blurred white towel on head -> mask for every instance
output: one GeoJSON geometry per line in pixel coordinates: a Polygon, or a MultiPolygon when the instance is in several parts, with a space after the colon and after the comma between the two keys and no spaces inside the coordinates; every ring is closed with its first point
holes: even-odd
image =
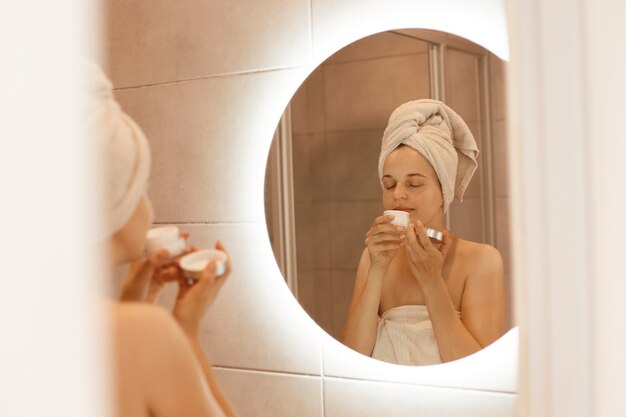
{"type": "Polygon", "coordinates": [[[387,310],[380,318],[377,331],[377,337],[373,351],[372,358],[400,365],[429,365],[442,363],[428,311],[426,305],[404,305],[387,310]]]}
{"type": "Polygon", "coordinates": [[[391,114],[388,125],[383,136],[378,167],[380,180],[382,186],[383,169],[385,160],[389,154],[401,144],[408,146],[418,152],[426,158],[437,173],[442,188],[445,213],[455,197],[460,201],[477,167],[478,148],[471,132],[461,117],[445,104],[436,100],[425,99],[408,102],[400,106],[391,114]]]}
{"type": "Polygon", "coordinates": [[[100,241],[110,237],[127,223],[145,192],[150,172],[151,159],[148,141],[140,128],[121,108],[113,96],[112,84],[97,65],[91,62],[85,61],[86,81],[86,101],[84,118],[87,126],[86,133],[95,143],[95,148],[104,172],[102,175],[104,191],[104,199],[102,207],[105,224],[104,236],[98,236],[100,241]]]}

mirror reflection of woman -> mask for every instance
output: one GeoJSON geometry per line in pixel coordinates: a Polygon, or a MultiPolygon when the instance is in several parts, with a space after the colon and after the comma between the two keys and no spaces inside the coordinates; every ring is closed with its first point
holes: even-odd
{"type": "Polygon", "coordinates": [[[342,338],[344,344],[365,355],[389,362],[407,365],[425,365],[451,361],[470,355],[495,341],[503,334],[505,309],[502,257],[494,247],[461,239],[445,227],[445,214],[454,197],[460,200],[477,166],[478,149],[472,135],[464,121],[449,106],[434,100],[419,100],[403,104],[393,112],[383,138],[379,163],[384,210],[401,210],[409,213],[410,223],[408,230],[392,224],[393,215],[383,215],[376,218],[366,236],[364,249],[357,271],[354,290],[342,338]],[[426,227],[443,231],[443,243],[432,242],[426,233],[426,227]]]}
{"type": "MultiPolygon", "coordinates": [[[[90,139],[94,140],[104,168],[104,214],[106,226],[100,239],[112,267],[133,262],[121,295],[122,302],[106,302],[104,306],[112,335],[112,377],[116,402],[116,416],[191,417],[234,417],[236,413],[222,392],[199,340],[199,332],[201,320],[230,273],[230,262],[221,278],[215,278],[215,263],[211,261],[195,283],[189,284],[183,277],[176,258],[172,258],[166,250],[157,251],[149,256],[144,255],[146,233],[153,222],[153,212],[146,191],[150,168],[150,152],[147,141],[142,131],[121,109],[113,97],[111,84],[97,67],[91,65],[90,72],[93,91],[88,100],[88,114],[91,130],[90,139]],[[165,282],[176,282],[180,288],[172,313],[151,303],[165,282]]],[[[225,250],[218,242],[215,248],[225,250]]]]}

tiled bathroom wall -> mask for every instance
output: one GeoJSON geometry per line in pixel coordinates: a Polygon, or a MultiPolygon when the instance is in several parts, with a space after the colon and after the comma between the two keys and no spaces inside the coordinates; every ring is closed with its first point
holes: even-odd
{"type": "MultiPolygon", "coordinates": [[[[149,192],[158,223],[175,223],[191,234],[190,244],[209,247],[219,238],[230,252],[234,271],[203,323],[203,344],[227,393],[242,416],[291,416],[338,417],[386,415],[465,416],[513,416],[516,398],[515,392],[449,388],[408,383],[381,382],[376,378],[347,378],[326,369],[330,350],[324,347],[328,338],[309,318],[290,295],[273,258],[263,215],[263,182],[267,153],[279,116],[298,86],[321,60],[346,44],[375,31],[421,25],[426,14],[417,10],[427,2],[390,1],[386,2],[347,0],[335,3],[328,0],[248,1],[183,0],[175,2],[132,0],[106,0],[105,37],[108,65],[106,69],[116,88],[116,96],[124,108],[144,129],[152,147],[153,165],[149,192]],[[370,28],[359,27],[358,21],[365,16],[386,18],[370,28]]],[[[334,90],[343,86],[341,69],[358,59],[338,55],[324,75],[335,80],[334,90]]],[[[343,118],[324,121],[331,132],[341,132],[343,118]]],[[[375,132],[378,127],[358,120],[364,130],[375,132]]],[[[166,305],[172,293],[166,293],[161,301],[166,305]]],[[[344,104],[335,110],[340,115],[344,104]]]]}
{"type": "Polygon", "coordinates": [[[503,258],[506,299],[506,328],[512,327],[514,322],[513,313],[511,238],[508,167],[507,144],[506,78],[506,63],[491,53],[484,55],[456,49],[450,48],[445,51],[445,101],[466,121],[478,145],[479,150],[478,167],[465,193],[463,202],[454,201],[450,208],[450,228],[460,236],[473,241],[490,243],[498,249],[503,258]]]}

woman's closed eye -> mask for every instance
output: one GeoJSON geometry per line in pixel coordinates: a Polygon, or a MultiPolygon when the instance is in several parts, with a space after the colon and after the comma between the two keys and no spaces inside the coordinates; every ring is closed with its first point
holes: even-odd
{"type": "Polygon", "coordinates": [[[394,188],[396,188],[395,187],[397,183],[392,181],[383,181],[383,185],[386,190],[390,190],[394,188]]]}

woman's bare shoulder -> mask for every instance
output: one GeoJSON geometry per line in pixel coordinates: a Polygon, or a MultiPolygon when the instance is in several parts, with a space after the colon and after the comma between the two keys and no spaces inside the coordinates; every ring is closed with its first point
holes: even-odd
{"type": "Polygon", "coordinates": [[[116,365],[114,375],[117,380],[120,411],[121,416],[144,415],[145,410],[152,410],[153,415],[173,416],[212,415],[210,411],[215,409],[202,375],[201,367],[186,336],[172,315],[164,308],[144,303],[123,302],[110,305],[112,334],[114,339],[114,361],[116,365]]]}
{"type": "Polygon", "coordinates": [[[159,329],[177,324],[172,316],[168,311],[161,307],[146,303],[138,302],[114,302],[109,305],[110,316],[113,325],[117,327],[130,329],[135,328],[150,330],[154,328],[159,329]]]}
{"type": "Polygon", "coordinates": [[[181,331],[176,321],[171,314],[164,308],[146,303],[134,302],[124,302],[122,303],[112,303],[110,310],[110,322],[113,335],[118,346],[129,352],[142,350],[149,346],[151,351],[161,350],[168,351],[168,346],[179,341],[182,336],[181,331]]]}
{"type": "Polygon", "coordinates": [[[457,237],[458,252],[460,256],[464,261],[472,266],[471,270],[478,272],[483,272],[496,273],[503,269],[503,262],[502,257],[498,249],[488,244],[480,243],[458,238],[457,237]]]}

